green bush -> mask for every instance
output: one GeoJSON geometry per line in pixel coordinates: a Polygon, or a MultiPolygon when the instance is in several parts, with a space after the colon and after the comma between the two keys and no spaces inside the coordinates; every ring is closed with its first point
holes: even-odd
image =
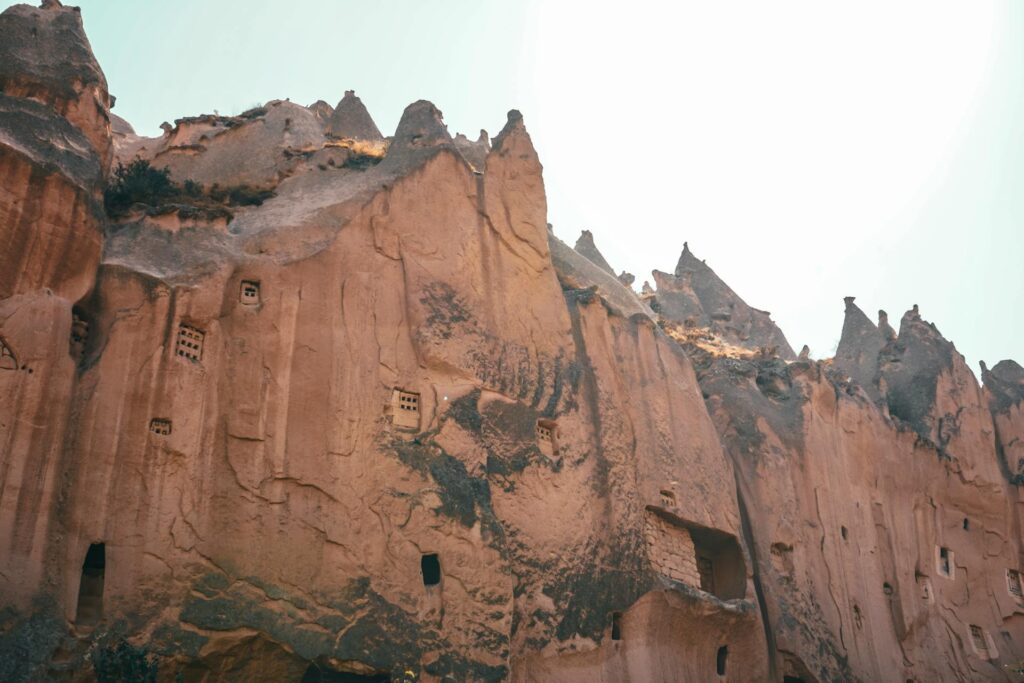
{"type": "Polygon", "coordinates": [[[136,203],[154,205],[177,194],[179,190],[171,180],[169,169],[154,169],[147,160],[135,159],[126,166],[119,162],[114,172],[113,181],[104,193],[104,203],[109,214],[116,215],[124,212],[136,203]]]}
{"type": "Polygon", "coordinates": [[[149,161],[137,159],[126,165],[119,163],[114,171],[112,179],[104,194],[104,203],[108,215],[116,218],[126,216],[135,205],[157,208],[173,205],[181,205],[221,215],[226,212],[225,206],[258,206],[275,195],[272,190],[242,185],[222,188],[216,183],[207,190],[199,183],[187,178],[181,186],[172,181],[169,168],[157,169],[152,167],[149,161]]]}

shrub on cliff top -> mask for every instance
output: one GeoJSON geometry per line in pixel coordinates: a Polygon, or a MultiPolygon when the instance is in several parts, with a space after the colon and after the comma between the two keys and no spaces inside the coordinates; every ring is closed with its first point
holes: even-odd
{"type": "Polygon", "coordinates": [[[275,195],[273,191],[244,185],[221,187],[216,183],[207,190],[200,184],[190,179],[179,185],[172,181],[169,168],[155,169],[148,160],[136,159],[126,165],[119,163],[115,169],[110,183],[104,193],[104,205],[109,216],[117,218],[127,215],[134,206],[141,205],[155,209],[172,205],[182,205],[196,209],[226,213],[224,206],[258,206],[275,195]]]}

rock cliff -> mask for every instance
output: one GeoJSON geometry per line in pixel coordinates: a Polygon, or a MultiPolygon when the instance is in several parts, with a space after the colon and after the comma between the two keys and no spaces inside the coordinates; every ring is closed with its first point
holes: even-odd
{"type": "Polygon", "coordinates": [[[164,681],[926,681],[1015,680],[1008,667],[1024,658],[1018,485],[1024,476],[1024,371],[1011,360],[983,369],[981,388],[954,347],[913,307],[895,330],[870,322],[851,299],[835,359],[798,358],[768,314],[750,307],[685,247],[674,275],[654,272],[657,288],[637,294],[603,257],[587,231],[573,250],[549,230],[542,167],[522,115],[512,110],[498,136],[452,137],[433,103],[413,102],[386,140],[351,91],[335,107],[274,101],[235,117],[207,115],[179,119],[158,138],[143,138],[108,110],[112,102],[75,10],[49,0],[40,9],[18,5],[0,17],[0,681],[109,680],[128,669],[164,681]],[[146,179],[148,191],[126,191],[125,178],[146,179]]]}

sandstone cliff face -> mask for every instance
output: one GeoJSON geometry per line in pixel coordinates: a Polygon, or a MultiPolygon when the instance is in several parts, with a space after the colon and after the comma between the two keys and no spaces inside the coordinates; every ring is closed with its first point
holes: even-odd
{"type": "MultiPolygon", "coordinates": [[[[617,278],[590,238],[574,251],[549,232],[541,164],[518,111],[494,139],[451,137],[436,106],[422,101],[408,106],[382,157],[351,163],[356,147],[332,145],[322,126],[359,102],[349,93],[335,111],[275,101],[242,116],[181,119],[159,139],[140,138],[115,120],[116,158],[167,165],[177,180],[271,186],[275,195],[259,206],[235,207],[230,221],[157,206],[108,221],[99,198],[111,132],[86,125],[52,102],[0,95],[0,210],[4,273],[0,288],[0,680],[86,680],[122,638],[159,659],[161,681],[309,680],[550,681],[1007,680],[1002,664],[1024,658],[1018,567],[1020,536],[1012,468],[1022,435],[1020,367],[1001,362],[979,387],[950,343],[911,310],[896,336],[855,319],[835,361],[796,360],[780,331],[684,252],[675,277],[661,278],[656,296],[638,296],[617,278]],[[686,320],[714,343],[678,333],[686,320]]],[[[13,8],[13,16],[73,10],[13,8]]]]}

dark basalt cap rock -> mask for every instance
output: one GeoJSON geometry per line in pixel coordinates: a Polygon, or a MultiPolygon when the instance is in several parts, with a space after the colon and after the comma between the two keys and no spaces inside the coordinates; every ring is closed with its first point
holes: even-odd
{"type": "Polygon", "coordinates": [[[360,99],[351,90],[346,92],[330,116],[326,129],[327,134],[336,137],[372,141],[382,141],[383,137],[378,128],[360,99]]]}
{"type": "Polygon", "coordinates": [[[957,352],[953,344],[944,338],[934,324],[922,320],[917,305],[903,315],[898,336],[886,344],[879,355],[879,377],[884,380],[890,414],[913,427],[921,436],[937,442],[931,412],[936,400],[938,378],[945,371],[952,369],[957,352]]]}
{"type": "Polygon", "coordinates": [[[0,94],[0,148],[8,148],[23,155],[41,168],[61,173],[75,184],[89,192],[98,189],[101,179],[101,164],[94,148],[82,132],[45,105],[29,99],[15,98],[0,94]]]}
{"type": "Polygon", "coordinates": [[[614,270],[599,251],[595,244],[592,233],[588,230],[582,230],[581,234],[574,246],[575,250],[599,267],[610,274],[615,275],[614,270]]]}
{"type": "Polygon", "coordinates": [[[389,153],[406,149],[426,148],[452,143],[452,139],[443,120],[442,112],[435,107],[430,101],[420,100],[408,106],[405,110],[396,130],[393,140],[389,149],[389,153]]]}
{"type": "Polygon", "coordinates": [[[991,394],[990,408],[995,412],[1003,412],[1015,405],[1024,401],[1024,368],[1015,361],[1010,359],[1000,361],[990,371],[982,360],[981,364],[982,378],[985,387],[991,394]]]}
{"type": "Polygon", "coordinates": [[[0,91],[8,91],[8,86],[13,84],[41,91],[31,93],[35,97],[49,101],[53,98],[71,99],[77,96],[76,86],[98,83],[106,93],[107,85],[103,73],[92,52],[78,8],[64,7],[58,2],[51,1],[38,8],[27,5],[15,5],[0,13],[0,91]]]}
{"type": "Polygon", "coordinates": [[[747,348],[776,347],[781,358],[793,361],[796,356],[781,330],[770,318],[770,313],[751,307],[730,288],[703,260],[697,259],[689,249],[688,243],[685,243],[673,275],[653,271],[658,288],[657,297],[662,315],[681,324],[692,317],[698,326],[708,327],[727,341],[747,348]]]}
{"type": "Polygon", "coordinates": [[[840,341],[835,354],[834,365],[838,371],[854,380],[858,384],[876,401],[880,399],[880,393],[877,386],[878,360],[879,354],[887,341],[886,336],[880,331],[854,302],[856,297],[849,296],[844,298],[845,306],[845,317],[840,341]]]}

